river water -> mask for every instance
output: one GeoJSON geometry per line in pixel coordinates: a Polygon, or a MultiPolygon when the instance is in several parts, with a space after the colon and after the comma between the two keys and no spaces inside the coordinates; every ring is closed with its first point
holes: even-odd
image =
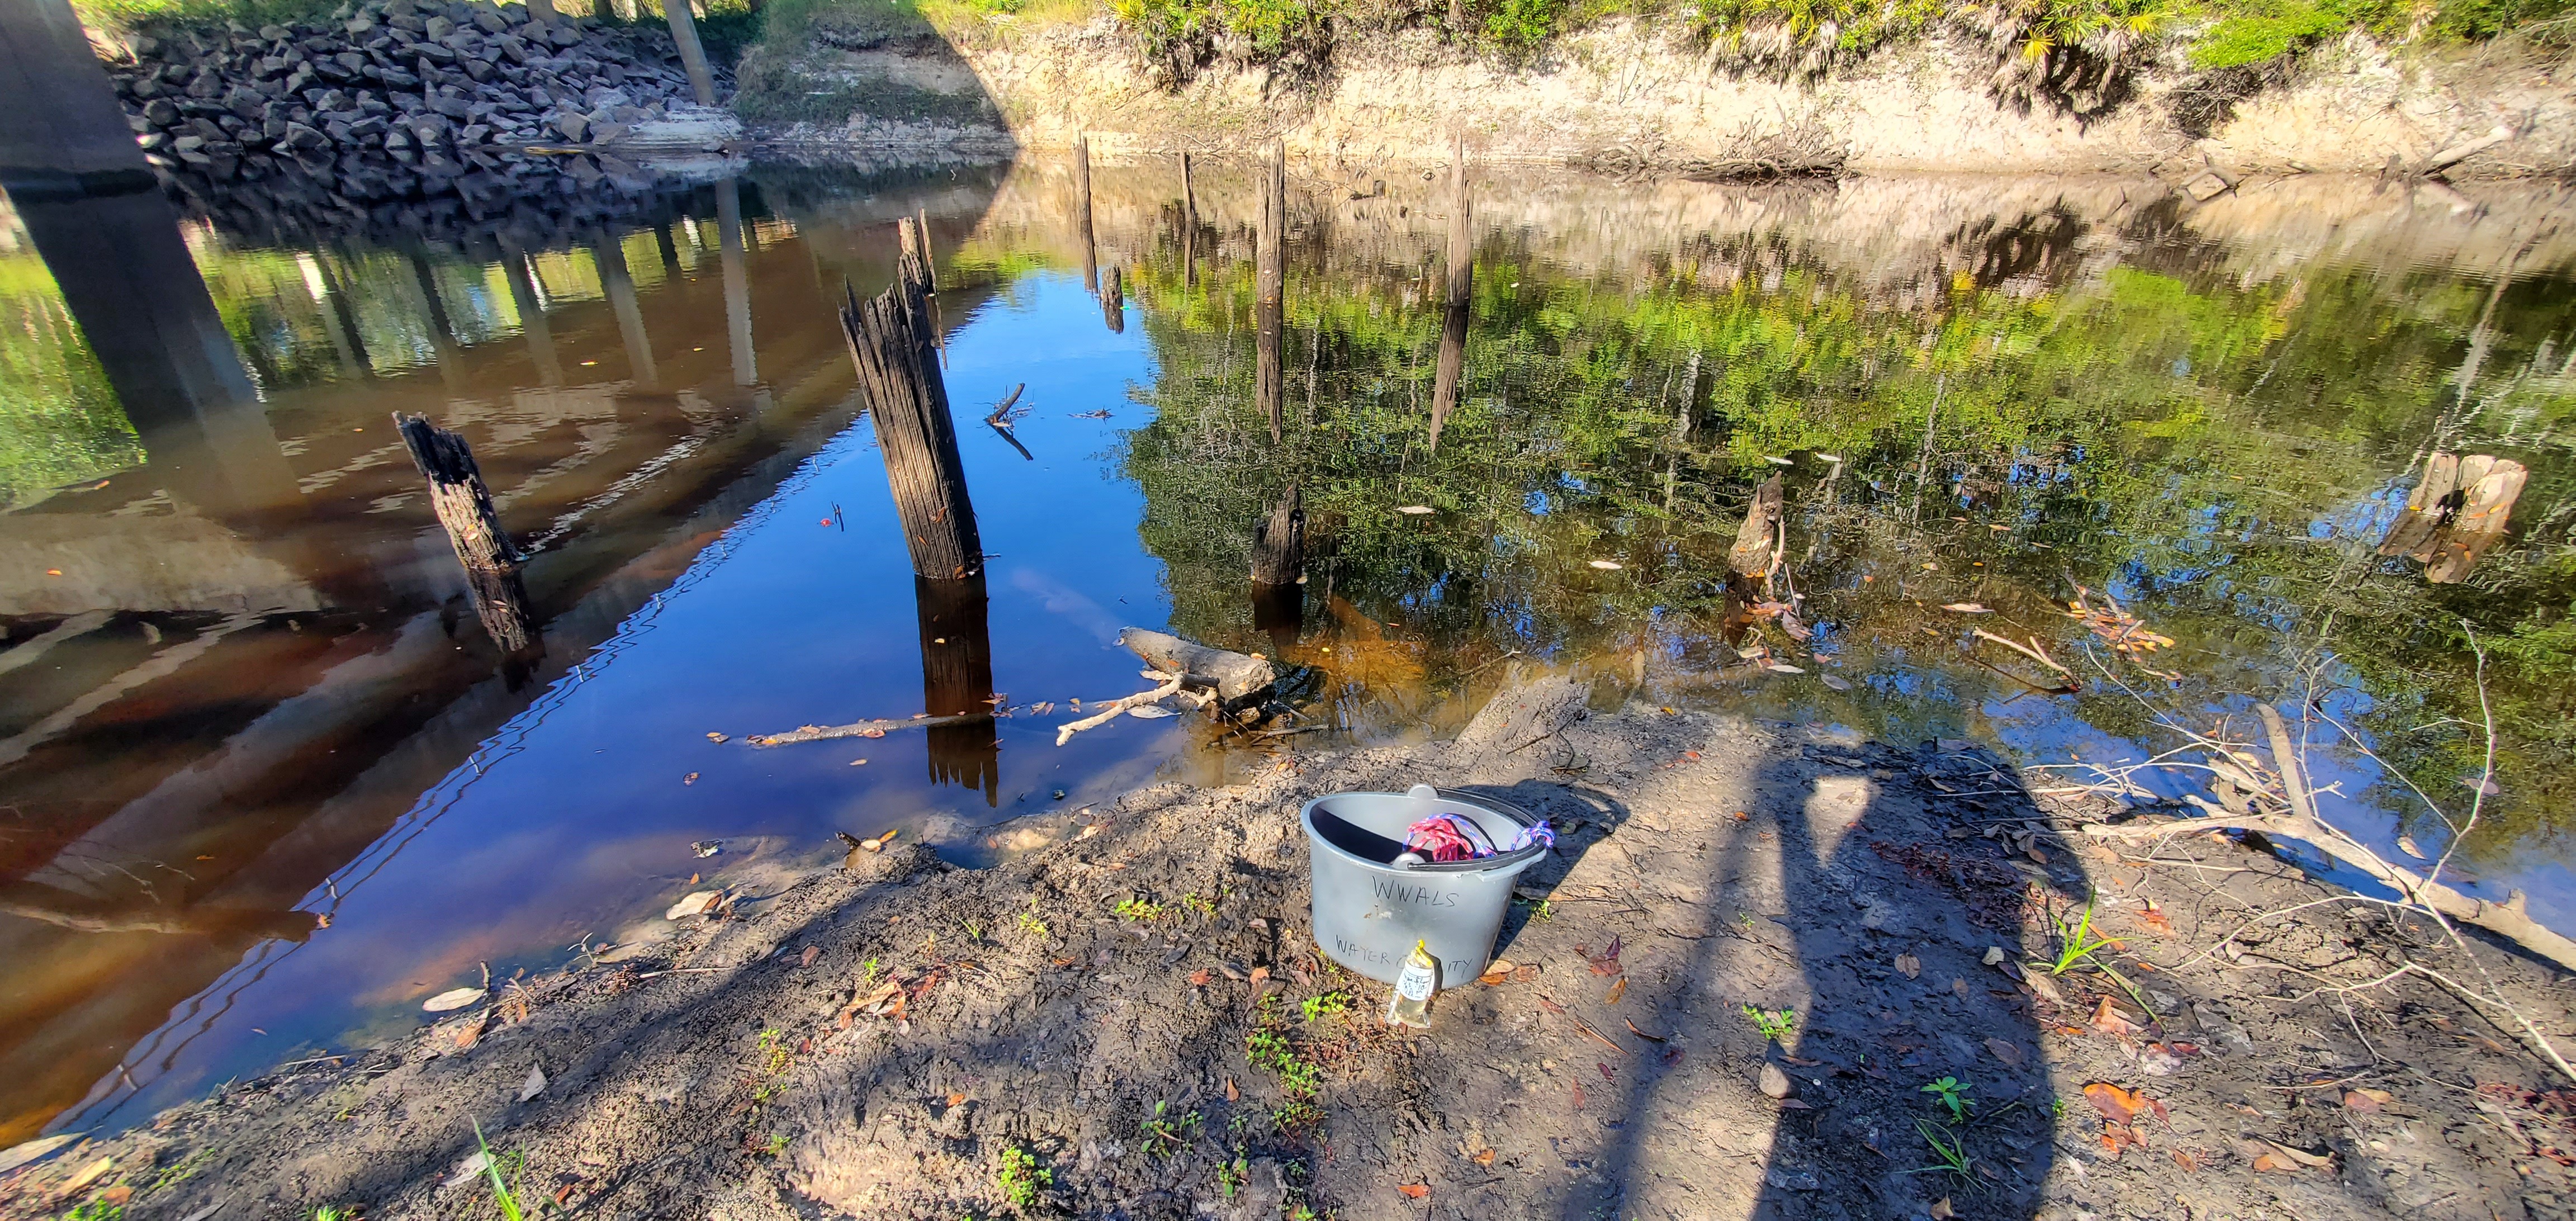
{"type": "MultiPolygon", "coordinates": [[[[401,1033],[430,994],[654,935],[661,907],[703,885],[765,890],[839,851],[831,832],[917,836],[968,865],[1079,833],[1095,803],[1157,778],[1218,784],[1294,751],[1449,734],[1515,666],[1564,666],[1594,679],[1597,702],[1716,708],[1901,741],[1960,737],[2079,781],[2182,744],[2161,721],[2246,741],[2253,699],[2302,708],[2326,814],[2376,846],[2441,853],[2468,813],[2493,740],[2494,777],[2450,868],[2481,894],[2525,889],[2543,920],[2576,927],[2568,864],[2576,387],[2567,192],[2288,180],[2194,204],[2146,180],[1860,179],[1827,188],[1616,183],[1515,172],[1474,188],[1475,281],[1460,406],[1429,444],[1451,195],[1419,170],[1298,181],[1290,199],[1281,441],[1254,407],[1254,184],[1247,166],[1152,160],[1094,167],[1087,241],[1071,165],[1040,157],[915,180],[779,165],[674,188],[626,226],[549,246],[262,245],[190,223],[186,239],[260,401],[196,432],[130,425],[53,275],[0,226],[0,617],[0,1146],[42,1131],[121,1126],[237,1076],[401,1033]],[[834,308],[890,281],[896,217],[926,215],[939,268],[947,382],[989,569],[981,591],[915,582],[834,308]],[[1118,628],[1150,626],[1320,669],[1314,733],[1226,739],[1192,720],[1121,720],[1055,745],[1071,706],[1141,689],[1118,628]],[[526,566],[542,656],[500,657],[485,636],[390,415],[417,411],[469,438],[526,566]],[[2455,585],[2374,550],[2432,448],[2528,465],[2511,536],[2455,585]],[[1784,557],[1810,637],[1729,623],[1722,574],[1754,487],[1776,474],[1787,498],[1784,557]],[[1294,483],[1309,523],[1302,596],[1255,607],[1247,578],[1253,523],[1294,483]],[[743,736],[990,699],[1008,715],[977,726],[760,750],[743,736]],[[2122,655],[2066,612],[2108,596],[2174,647],[2122,655]],[[1974,635],[2030,642],[2074,679],[1974,635]],[[1018,387],[1008,433],[982,418],[1018,387]]],[[[2199,791],[2189,773],[2137,773],[2151,793],[2199,791]]]]}

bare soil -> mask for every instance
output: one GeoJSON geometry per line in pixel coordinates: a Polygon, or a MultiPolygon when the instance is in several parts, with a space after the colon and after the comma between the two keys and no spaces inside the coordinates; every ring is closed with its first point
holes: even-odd
{"type": "Polygon", "coordinates": [[[1961,742],[1907,746],[1630,704],[1526,743],[1472,727],[1456,744],[1284,756],[1260,778],[1232,788],[1147,787],[1093,813],[1095,827],[986,871],[957,869],[904,844],[774,886],[746,876],[726,906],[425,1027],[408,1041],[239,1083],[131,1133],[65,1150],[0,1181],[0,1214],[43,1218],[118,1203],[134,1221],[305,1219],[330,1204],[376,1219],[498,1216],[489,1182],[458,1174],[484,1135],[530,1211],[610,1218],[1375,1217],[2565,1218],[2576,1214],[2576,1098],[2509,1028],[2419,974],[2365,987],[2409,960],[2472,977],[2482,968],[2547,1032],[2567,1035],[2567,979],[2493,946],[2465,964],[2430,927],[2325,887],[2276,854],[2207,832],[2113,850],[2059,834],[2096,811],[2035,806],[2012,771],[1961,742]],[[1322,960],[1311,941],[1300,801],[1330,790],[1403,787],[1424,779],[1483,787],[1556,819],[1561,853],[1528,874],[1498,952],[1521,970],[1440,994],[1429,1031],[1400,1035],[1377,1024],[1385,991],[1322,960]],[[2112,947],[2057,975],[2045,968],[2089,893],[2112,947]],[[1791,1012],[1785,1045],[1766,1038],[1746,1008],[1791,1012]],[[1955,1080],[1964,1117],[1923,1086],[1955,1080]],[[1941,1169],[1935,1139],[1965,1160],[1941,1169]]]}

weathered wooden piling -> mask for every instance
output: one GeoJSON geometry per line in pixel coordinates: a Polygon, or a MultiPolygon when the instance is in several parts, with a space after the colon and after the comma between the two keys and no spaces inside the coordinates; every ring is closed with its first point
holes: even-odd
{"type": "Polygon", "coordinates": [[[1250,578],[1256,586],[1294,585],[1303,574],[1305,520],[1299,486],[1292,483],[1262,521],[1255,526],[1250,578]]]}
{"type": "Polygon", "coordinates": [[[1446,254],[1446,285],[1444,321],[1436,368],[1432,410],[1426,447],[1434,452],[1446,421],[1458,403],[1463,373],[1463,352],[1472,309],[1473,247],[1471,204],[1463,140],[1456,143],[1451,170],[1451,203],[1446,254]]]}
{"type": "Polygon", "coordinates": [[[931,717],[958,718],[926,729],[929,776],[934,783],[953,783],[984,793],[989,807],[998,803],[998,736],[992,716],[993,677],[985,579],[980,573],[961,580],[915,579],[925,710],[931,717]]]}
{"type": "Polygon", "coordinates": [[[1281,365],[1284,294],[1284,234],[1286,226],[1284,142],[1273,140],[1262,182],[1256,257],[1256,401],[1268,421],[1273,441],[1282,439],[1284,380],[1281,365]]]}
{"type": "Polygon", "coordinates": [[[1103,279],[1100,300],[1104,322],[1111,333],[1124,333],[1124,303],[1122,275],[1119,267],[1113,265],[1107,269],[1103,279]]]}
{"type": "Polygon", "coordinates": [[[508,657],[521,658],[541,651],[539,637],[526,608],[526,595],[520,574],[523,558],[499,521],[494,503],[467,442],[459,434],[433,426],[424,416],[395,413],[394,421],[416,465],[427,481],[432,509],[447,535],[465,573],[477,614],[496,646],[508,657]]]}
{"type": "Polygon", "coordinates": [[[1076,224],[1081,242],[1083,277],[1086,292],[1098,292],[1096,245],[1093,222],[1090,158],[1087,134],[1078,133],[1075,141],[1076,211],[1076,224]]]}
{"type": "Polygon", "coordinates": [[[687,0],[664,0],[662,5],[667,22],[698,104],[702,106],[714,106],[717,100],[711,71],[687,0]]]}
{"type": "Polygon", "coordinates": [[[865,400],[873,415],[890,486],[917,575],[934,581],[966,579],[982,572],[980,541],[927,313],[928,285],[924,266],[910,243],[898,261],[898,285],[864,302],[846,287],[841,319],[865,400]]]}
{"type": "Polygon", "coordinates": [[[1181,155],[1181,173],[1183,193],[1181,220],[1185,287],[1194,289],[1197,285],[1196,242],[1199,222],[1195,199],[1192,157],[1185,150],[1181,155]]]}

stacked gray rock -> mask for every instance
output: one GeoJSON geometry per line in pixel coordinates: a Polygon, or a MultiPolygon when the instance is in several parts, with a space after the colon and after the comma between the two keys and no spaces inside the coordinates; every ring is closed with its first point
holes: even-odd
{"type": "Polygon", "coordinates": [[[689,86],[667,33],[573,18],[539,23],[523,5],[437,0],[369,0],[337,10],[329,21],[157,32],[134,40],[131,59],[108,64],[147,159],[193,209],[253,230],[293,231],[433,225],[450,212],[466,223],[544,197],[639,191],[648,177],[610,151],[637,125],[692,106],[689,86]],[[404,217],[423,202],[435,216],[404,217]]]}

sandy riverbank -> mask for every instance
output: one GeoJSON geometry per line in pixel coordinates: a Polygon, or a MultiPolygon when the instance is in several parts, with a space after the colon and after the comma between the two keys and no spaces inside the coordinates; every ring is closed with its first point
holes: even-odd
{"type": "MultiPolygon", "coordinates": [[[[1580,719],[1538,741],[1499,732],[1501,700],[1454,744],[1294,755],[1235,788],[1147,787],[1092,813],[1096,827],[984,871],[956,869],[906,845],[791,880],[711,873],[733,903],[449,1018],[405,1041],[235,1084],[142,1130],[69,1148],[0,1180],[0,1214],[39,1218],[116,1201],[134,1221],[308,1217],[321,1205],[360,1205],[371,1220],[492,1215],[489,1184],[455,1179],[481,1128],[528,1199],[603,1218],[1076,1216],[1605,1217],[2570,1216],[2576,1099],[2505,1028],[2419,976],[2349,992],[2408,960],[2475,974],[2421,927],[2349,901],[2324,888],[2278,858],[2207,833],[2112,849],[2062,838],[2088,811],[2034,806],[2010,771],[1964,743],[1872,744],[1839,733],[1633,705],[1580,719]],[[1293,819],[1305,796],[1426,780],[1486,786],[1557,820],[1562,852],[1528,874],[1499,953],[1526,971],[1441,995],[1429,1032],[1397,1038],[1374,1025],[1384,991],[1321,962],[1307,936],[1306,847],[1293,819]],[[2086,967],[2048,976],[2061,921],[2095,892],[2109,960],[2137,991],[2086,967]],[[1766,1041],[1746,1006],[1793,1012],[1786,1047],[1766,1041]],[[1961,1120],[1923,1086],[1947,1076],[1974,1106],[1961,1120]],[[1964,1174],[1936,1169],[1935,1137],[1964,1150],[1964,1174]]],[[[2565,978],[2496,950],[2479,962],[2544,1029],[2567,1030],[2565,978]]]]}

